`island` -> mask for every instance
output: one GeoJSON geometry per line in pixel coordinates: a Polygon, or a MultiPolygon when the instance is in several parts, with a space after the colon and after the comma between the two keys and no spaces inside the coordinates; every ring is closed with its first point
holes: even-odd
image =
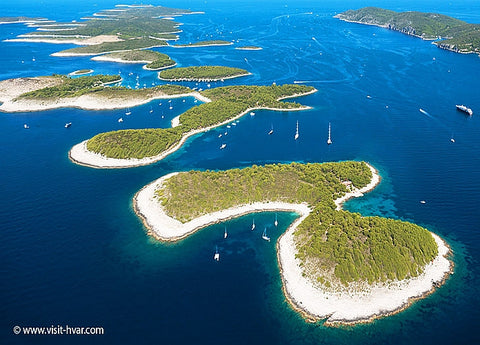
{"type": "Polygon", "coordinates": [[[347,161],[338,163],[275,164],[222,171],[194,171],[175,173],[164,176],[141,189],[133,198],[134,209],[152,236],[163,241],[178,241],[209,225],[253,212],[272,211],[294,211],[300,216],[277,241],[277,253],[284,293],[292,306],[312,322],[323,319],[327,325],[352,324],[365,322],[403,310],[415,300],[426,296],[443,283],[454,267],[448,258],[451,249],[440,237],[417,225],[405,221],[375,217],[365,217],[341,209],[342,203],[349,198],[361,196],[375,187],[381,181],[376,169],[364,162],[347,161]]]}
{"type": "Polygon", "coordinates": [[[94,70],[90,69],[80,69],[82,70],[77,70],[72,72],[67,75],[72,76],[78,76],[83,75],[90,74],[94,72],[94,70]]]}
{"type": "Polygon", "coordinates": [[[193,14],[190,10],[177,9],[160,6],[118,6],[114,9],[102,11],[80,21],[61,23],[43,20],[37,20],[33,23],[26,18],[20,17],[10,18],[3,18],[3,22],[7,23],[18,22],[26,22],[31,27],[36,27],[37,31],[27,33],[6,41],[19,42],[17,41],[56,43],[71,43],[83,46],[51,54],[56,56],[95,55],[111,52],[138,49],[143,49],[167,45],[166,41],[178,39],[179,28],[180,24],[167,18],[180,15],[193,14]]]}
{"type": "Polygon", "coordinates": [[[264,49],[262,47],[254,46],[238,46],[240,47],[236,47],[235,49],[240,50],[252,50],[257,51],[255,50],[260,50],[264,49]]]}
{"type": "Polygon", "coordinates": [[[191,94],[205,102],[188,110],[172,121],[175,127],[169,128],[123,130],[101,133],[74,146],[69,153],[70,159],[75,163],[95,168],[123,168],[147,165],[162,159],[179,149],[189,137],[226,124],[241,117],[255,109],[267,109],[279,111],[297,111],[311,108],[294,102],[282,102],[283,99],[299,97],[316,92],[313,87],[302,85],[292,85],[255,86],[231,86],[215,88],[191,94]]]}
{"type": "Polygon", "coordinates": [[[223,66],[192,66],[188,67],[177,68],[161,71],[158,75],[159,79],[169,81],[201,81],[205,82],[212,81],[216,81],[240,77],[252,74],[243,69],[223,66]]]}
{"type": "Polygon", "coordinates": [[[156,70],[173,67],[176,65],[176,62],[169,57],[168,55],[154,51],[148,50],[127,50],[129,51],[124,51],[112,53],[108,53],[103,55],[93,57],[91,60],[98,61],[105,61],[123,63],[140,63],[147,64],[142,68],[149,70],[156,70]]]}
{"type": "Polygon", "coordinates": [[[201,41],[192,43],[172,45],[172,47],[178,48],[195,47],[217,46],[233,45],[233,43],[228,41],[220,40],[208,40],[204,41],[201,41]]]}
{"type": "Polygon", "coordinates": [[[435,40],[433,43],[440,48],[460,53],[475,53],[480,54],[480,24],[471,24],[442,14],[417,12],[412,11],[406,12],[397,12],[375,7],[366,7],[356,10],[349,10],[334,16],[341,20],[351,22],[372,25],[382,27],[401,32],[405,34],[421,38],[425,40],[435,40]]]}
{"type": "Polygon", "coordinates": [[[204,97],[189,88],[178,85],[167,84],[143,89],[130,89],[115,85],[122,81],[120,76],[98,75],[71,78],[64,75],[47,76],[30,78],[17,78],[0,81],[0,111],[7,112],[15,112],[38,111],[61,108],[74,107],[89,110],[102,110],[132,107],[150,102],[151,100],[158,99],[193,96],[203,101],[204,97]]]}

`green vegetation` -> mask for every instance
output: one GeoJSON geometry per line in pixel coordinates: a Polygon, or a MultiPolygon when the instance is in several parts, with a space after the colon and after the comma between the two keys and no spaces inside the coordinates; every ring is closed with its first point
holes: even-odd
{"type": "Polygon", "coordinates": [[[155,192],[168,215],[182,222],[186,222],[202,215],[232,207],[256,202],[275,201],[294,203],[306,202],[314,211],[300,224],[295,233],[295,239],[299,257],[311,278],[326,286],[340,282],[346,285],[355,281],[385,281],[416,276],[422,272],[423,267],[437,255],[438,251],[435,241],[427,230],[411,223],[377,217],[362,217],[358,214],[335,210],[334,200],[348,192],[345,181],[350,181],[354,187],[359,188],[366,186],[372,177],[370,169],[364,162],[350,162],[314,164],[277,164],[222,171],[193,171],[180,173],[166,180],[164,187],[155,192]],[[215,190],[215,198],[211,197],[215,190]]]}
{"type": "Polygon", "coordinates": [[[57,54],[76,54],[95,55],[112,52],[123,51],[148,48],[161,46],[165,46],[167,43],[162,40],[153,39],[149,38],[139,38],[135,39],[131,39],[123,41],[113,42],[106,42],[99,44],[80,47],[63,50],[57,54]]]}
{"type": "Polygon", "coordinates": [[[62,75],[52,75],[61,81],[60,85],[40,89],[25,93],[19,96],[18,99],[24,98],[25,99],[47,99],[56,98],[77,97],[87,93],[100,91],[104,89],[106,83],[113,83],[121,80],[119,76],[113,75],[104,75],[84,76],[76,78],[72,78],[62,75]]]}
{"type": "Polygon", "coordinates": [[[89,74],[93,72],[93,70],[91,69],[80,69],[82,70],[77,70],[69,74],[75,76],[76,76],[84,74],[89,74]]]}
{"type": "MultiPolygon", "coordinates": [[[[106,10],[99,13],[83,22],[65,23],[70,26],[75,25],[72,30],[62,33],[62,35],[81,36],[87,36],[92,37],[102,35],[114,35],[124,39],[143,37],[152,37],[162,39],[175,39],[178,37],[171,33],[178,32],[178,23],[171,20],[161,19],[162,16],[176,15],[185,13],[189,13],[192,11],[156,6],[149,7],[128,7],[122,8],[122,11],[112,11],[106,10]]],[[[29,34],[57,35],[58,31],[48,31],[52,27],[44,26],[40,26],[42,33],[34,32],[29,34]]]]}
{"type": "Polygon", "coordinates": [[[180,141],[183,133],[178,128],[156,129],[128,130],[122,130],[114,132],[101,133],[87,141],[87,149],[111,157],[120,158],[118,157],[140,158],[157,155],[173,146],[180,141]]]}
{"type": "Polygon", "coordinates": [[[480,24],[470,24],[454,18],[439,14],[433,13],[413,12],[396,12],[374,7],[366,7],[358,10],[349,10],[337,15],[336,17],[343,20],[385,27],[403,33],[420,37],[424,39],[434,39],[441,38],[445,39],[434,43],[441,48],[463,53],[480,53],[480,24]]]}
{"type": "Polygon", "coordinates": [[[176,47],[189,47],[208,46],[215,46],[228,45],[232,45],[232,42],[221,40],[208,40],[206,41],[202,41],[186,44],[178,44],[173,46],[176,47]]]}
{"type": "Polygon", "coordinates": [[[173,129],[157,129],[149,130],[141,129],[129,131],[127,136],[125,131],[116,131],[100,134],[89,140],[87,144],[88,150],[100,153],[108,157],[121,159],[128,158],[142,158],[155,156],[160,154],[165,150],[179,142],[183,135],[193,130],[215,126],[237,116],[250,108],[262,108],[266,107],[278,109],[299,109],[303,107],[299,104],[292,102],[280,102],[278,99],[296,95],[302,95],[315,89],[304,85],[289,85],[275,86],[233,86],[217,88],[201,92],[205,96],[210,98],[212,102],[201,104],[190,109],[180,115],[180,125],[173,129]],[[169,137],[157,145],[150,144],[165,134],[169,137]],[[174,142],[169,140],[177,138],[174,142]]]}
{"type": "Polygon", "coordinates": [[[238,46],[240,47],[236,47],[236,49],[241,50],[262,50],[263,48],[256,46],[238,46]]]}
{"type": "Polygon", "coordinates": [[[176,68],[168,70],[162,71],[159,74],[160,79],[169,80],[219,80],[225,78],[230,78],[237,77],[249,74],[246,70],[237,68],[220,66],[192,66],[190,67],[176,68]]]}
{"type": "Polygon", "coordinates": [[[20,16],[18,17],[0,17],[0,23],[14,23],[33,22],[39,22],[47,20],[44,18],[38,18],[40,17],[35,18],[20,16]]]}
{"type": "Polygon", "coordinates": [[[172,60],[168,55],[154,51],[148,50],[128,50],[130,51],[125,51],[110,53],[103,55],[103,57],[115,59],[119,59],[130,62],[148,63],[145,67],[152,70],[164,68],[171,67],[175,65],[175,61],[172,60]]]}

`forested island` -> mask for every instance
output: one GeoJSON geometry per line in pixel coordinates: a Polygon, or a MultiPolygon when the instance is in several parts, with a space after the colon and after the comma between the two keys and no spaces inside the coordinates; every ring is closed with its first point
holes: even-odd
{"type": "Polygon", "coordinates": [[[480,24],[471,24],[445,15],[434,13],[427,13],[411,11],[407,12],[397,12],[375,7],[366,7],[356,10],[349,10],[336,15],[335,17],[345,21],[378,26],[383,27],[427,40],[435,40],[434,44],[440,48],[460,53],[475,53],[480,54],[480,24]]]}
{"type": "Polygon", "coordinates": [[[154,51],[150,50],[127,50],[129,51],[124,51],[112,53],[108,53],[103,55],[97,56],[92,58],[92,60],[99,61],[109,61],[123,63],[145,63],[144,68],[148,70],[155,70],[167,68],[175,66],[176,62],[169,57],[168,55],[154,51]]]}
{"type": "MultiPolygon", "coordinates": [[[[86,150],[98,154],[105,158],[122,159],[127,160],[126,165],[129,159],[139,160],[144,159],[151,163],[150,158],[155,157],[163,158],[165,153],[180,147],[187,137],[220,125],[242,116],[253,109],[268,109],[286,111],[302,110],[309,108],[294,102],[281,102],[280,100],[285,98],[302,96],[316,91],[313,87],[302,85],[274,85],[270,86],[234,86],[222,87],[206,90],[200,93],[208,102],[196,106],[181,114],[179,120],[179,126],[172,128],[121,130],[98,134],[86,142],[86,150]]],[[[132,161],[133,165],[142,165],[142,162],[132,161]]],[[[81,162],[73,157],[74,160],[81,162]]]]}
{"type": "Polygon", "coordinates": [[[217,46],[232,45],[233,43],[228,41],[220,40],[207,40],[205,41],[201,41],[192,43],[184,44],[180,44],[174,45],[172,46],[178,48],[193,47],[198,47],[213,46],[217,46]]]}
{"type": "Polygon", "coordinates": [[[444,281],[451,269],[450,262],[446,257],[449,250],[440,238],[424,228],[408,222],[378,217],[363,217],[358,214],[337,209],[342,200],[369,191],[379,182],[379,176],[373,168],[363,162],[348,161],[339,163],[275,164],[222,171],[193,171],[170,174],[144,187],[134,198],[134,208],[152,234],[160,240],[179,240],[210,224],[248,213],[269,210],[286,210],[297,211],[301,216],[280,239],[277,246],[282,277],[287,298],[294,306],[313,319],[326,318],[328,323],[352,323],[363,322],[399,311],[411,304],[413,298],[419,298],[427,294],[444,281]]]}
{"type": "Polygon", "coordinates": [[[73,78],[63,75],[55,74],[51,76],[28,78],[17,78],[0,81],[0,102],[4,102],[0,106],[0,111],[11,112],[37,111],[65,107],[76,107],[84,109],[116,109],[126,107],[131,107],[145,103],[153,99],[196,95],[194,91],[186,87],[168,84],[156,86],[151,88],[133,89],[113,85],[122,82],[119,75],[100,75],[82,76],[73,78]]]}
{"type": "Polygon", "coordinates": [[[244,69],[221,66],[192,66],[188,67],[176,68],[159,72],[159,78],[163,80],[172,81],[215,81],[234,78],[249,75],[250,73],[244,69]]]}
{"type": "Polygon", "coordinates": [[[21,41],[59,43],[73,43],[84,47],[70,49],[53,54],[57,56],[84,55],[96,55],[111,52],[138,49],[142,49],[167,45],[166,41],[178,39],[179,23],[166,18],[173,15],[192,14],[190,10],[177,9],[159,6],[122,6],[121,9],[105,10],[98,13],[81,21],[62,23],[43,20],[37,20],[32,24],[28,18],[19,17],[11,18],[3,18],[4,23],[19,22],[26,22],[38,30],[27,33],[7,41],[21,41]]]}

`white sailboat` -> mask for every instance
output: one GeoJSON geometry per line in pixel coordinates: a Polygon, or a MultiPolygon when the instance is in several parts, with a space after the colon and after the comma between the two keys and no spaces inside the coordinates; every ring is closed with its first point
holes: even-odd
{"type": "Polygon", "coordinates": [[[274,224],[276,228],[278,225],[277,214],[275,214],[275,219],[274,224]]]}
{"type": "Polygon", "coordinates": [[[28,124],[24,124],[24,129],[29,129],[29,125],[28,124]]]}
{"type": "Polygon", "coordinates": [[[216,246],[215,254],[214,255],[213,259],[218,262],[220,258],[220,255],[218,251],[218,246],[216,246]]]}
{"type": "Polygon", "coordinates": [[[227,229],[225,226],[224,234],[224,238],[225,240],[228,236],[227,229]]]}
{"type": "Polygon", "coordinates": [[[253,218],[251,230],[252,232],[255,228],[256,227],[254,219],[253,218]]]}
{"type": "Polygon", "coordinates": [[[297,119],[296,127],[296,131],[294,139],[297,140],[299,137],[298,120],[297,119]]]}
{"type": "Polygon", "coordinates": [[[128,108],[127,107],[125,114],[126,115],[130,115],[131,113],[130,109],[128,108]]]}
{"type": "Polygon", "coordinates": [[[224,149],[227,145],[224,143],[220,146],[220,149],[224,149]]]}
{"type": "Polygon", "coordinates": [[[266,240],[266,241],[270,242],[270,237],[267,236],[266,228],[265,226],[264,231],[262,234],[262,239],[266,240]]]}
{"type": "Polygon", "coordinates": [[[327,142],[328,145],[332,144],[331,135],[331,124],[329,123],[328,137],[327,142]]]}
{"type": "Polygon", "coordinates": [[[272,135],[274,131],[273,128],[273,123],[271,126],[271,129],[268,133],[268,135],[272,135]]]}

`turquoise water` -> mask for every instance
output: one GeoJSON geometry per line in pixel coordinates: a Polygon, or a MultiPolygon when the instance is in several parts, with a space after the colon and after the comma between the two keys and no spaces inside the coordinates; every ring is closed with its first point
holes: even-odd
{"type": "MultiPolygon", "coordinates": [[[[319,3],[283,1],[229,3],[220,1],[162,1],[162,5],[204,11],[203,15],[184,16],[180,42],[213,39],[239,40],[238,45],[260,45],[263,51],[237,51],[233,46],[186,49],[161,48],[181,65],[218,64],[248,69],[253,75],[211,86],[305,82],[320,90],[315,94],[297,100],[314,108],[303,112],[280,113],[258,110],[255,116],[242,118],[225,139],[228,147],[221,151],[218,136],[225,128],[214,130],[191,139],[179,152],[152,166],[119,170],[95,170],[71,164],[66,155],[71,146],[98,133],[123,128],[167,127],[172,118],[194,105],[192,98],[173,100],[173,111],[162,100],[132,109],[132,115],[126,118],[123,110],[93,111],[62,109],[34,113],[0,114],[0,273],[0,344],[56,343],[269,344],[471,344],[480,341],[476,328],[480,320],[478,291],[480,238],[479,234],[480,164],[479,159],[480,61],[477,56],[456,54],[438,49],[430,43],[379,28],[341,22],[331,17],[339,11],[369,5],[379,5],[396,10],[436,11],[480,24],[480,5],[476,0],[449,4],[438,1],[356,1],[319,3]],[[445,238],[454,249],[455,274],[434,294],[397,315],[352,328],[332,328],[306,323],[289,306],[282,295],[274,242],[295,218],[295,214],[279,213],[279,229],[273,228],[274,213],[255,215],[258,230],[268,226],[271,244],[261,240],[259,231],[250,232],[252,214],[227,222],[229,237],[223,240],[224,224],[214,225],[176,244],[162,244],[150,239],[132,209],[131,198],[141,187],[168,172],[193,169],[223,169],[275,162],[324,162],[350,159],[369,161],[381,171],[382,183],[365,197],[348,202],[345,208],[367,215],[379,215],[409,220],[425,226],[445,238]],[[104,326],[104,336],[14,336],[11,329],[15,326],[104,326]],[[468,104],[476,113],[469,119],[454,109],[456,103],[468,104]],[[328,122],[332,124],[333,145],[326,145],[328,122]],[[222,257],[218,264],[211,259],[217,245],[222,257]],[[297,119],[301,130],[298,142],[293,140],[297,119]],[[270,137],[266,134],[273,124],[276,133],[270,137]],[[66,122],[74,123],[67,131],[63,126],[66,122]],[[123,115],[125,123],[116,122],[123,115]]],[[[0,79],[63,73],[90,67],[97,73],[133,73],[124,82],[133,85],[138,74],[142,85],[160,84],[153,73],[136,66],[92,61],[87,58],[54,58],[49,54],[74,45],[0,42],[0,79]]],[[[39,3],[25,0],[0,5],[2,15],[43,16],[60,21],[77,19],[114,5],[113,1],[58,2],[50,0],[39,3]]],[[[0,40],[32,30],[22,25],[0,25],[0,40]]]]}

